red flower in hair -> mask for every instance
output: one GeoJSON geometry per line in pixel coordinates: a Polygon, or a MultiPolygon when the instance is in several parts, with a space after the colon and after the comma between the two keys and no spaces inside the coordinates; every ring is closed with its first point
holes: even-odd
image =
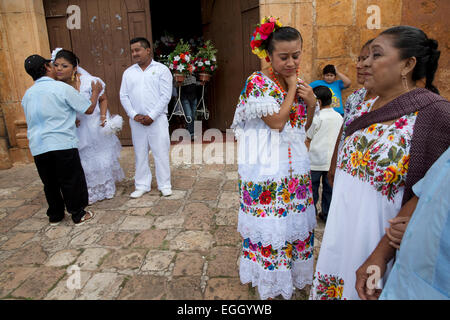
{"type": "Polygon", "coordinates": [[[261,40],[254,40],[252,41],[251,42],[251,46],[252,50],[253,50],[258,47],[260,47],[263,41],[261,40]]]}
{"type": "Polygon", "coordinates": [[[261,33],[261,38],[262,40],[266,40],[273,31],[275,27],[275,25],[273,22],[269,22],[269,23],[262,24],[260,28],[259,29],[260,35],[261,33]]]}

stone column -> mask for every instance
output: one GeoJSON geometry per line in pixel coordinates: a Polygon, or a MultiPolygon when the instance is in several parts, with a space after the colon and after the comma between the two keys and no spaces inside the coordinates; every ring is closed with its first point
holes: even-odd
{"type": "Polygon", "coordinates": [[[26,138],[26,124],[21,101],[26,89],[32,85],[33,81],[24,68],[24,61],[29,55],[36,54],[49,58],[50,52],[48,35],[43,4],[43,0],[1,0],[0,5],[0,107],[4,122],[0,116],[0,169],[10,167],[12,162],[31,162],[33,159],[28,148],[28,142],[26,138]],[[8,143],[9,149],[5,150],[8,143]]]}

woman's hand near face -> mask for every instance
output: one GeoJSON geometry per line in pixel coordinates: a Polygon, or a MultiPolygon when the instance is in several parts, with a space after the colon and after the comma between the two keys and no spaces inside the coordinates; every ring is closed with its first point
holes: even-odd
{"type": "Polygon", "coordinates": [[[308,107],[315,107],[316,103],[316,97],[313,91],[313,88],[306,83],[302,81],[297,89],[297,92],[298,96],[302,98],[306,103],[308,107]]]}
{"type": "Polygon", "coordinates": [[[315,95],[311,86],[310,86],[306,83],[302,81],[301,81],[298,88],[296,92],[298,96],[304,100],[307,106],[307,121],[305,125],[305,130],[307,131],[310,127],[312,123],[316,108],[317,100],[315,95]]]}
{"type": "Polygon", "coordinates": [[[295,73],[287,77],[284,77],[285,82],[288,87],[288,91],[291,90],[295,90],[297,85],[297,76],[295,73]]]}

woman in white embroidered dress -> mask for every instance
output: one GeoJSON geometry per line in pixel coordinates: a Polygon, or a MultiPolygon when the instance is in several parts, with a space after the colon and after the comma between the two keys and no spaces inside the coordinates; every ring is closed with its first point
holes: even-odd
{"type": "MultiPolygon", "coordinates": [[[[106,129],[105,125],[107,121],[111,121],[109,113],[107,109],[107,101],[105,91],[105,83],[99,78],[91,76],[89,73],[78,67],[79,61],[75,54],[67,50],[55,50],[54,64],[57,74],[57,79],[67,83],[72,86],[93,102],[90,108],[94,108],[94,112],[89,115],[77,114],[77,127],[78,147],[81,161],[85,175],[88,188],[89,198],[89,204],[106,199],[110,199],[114,197],[116,189],[115,183],[124,179],[124,174],[119,162],[121,147],[120,142],[116,135],[106,129]]],[[[115,120],[120,116],[115,116],[115,120]]]]}
{"type": "Polygon", "coordinates": [[[240,278],[242,283],[250,283],[258,288],[260,299],[271,299],[281,294],[285,299],[290,299],[295,288],[302,289],[307,284],[312,284],[314,227],[316,226],[315,211],[313,205],[309,160],[305,143],[305,130],[311,125],[317,102],[311,87],[298,78],[296,73],[299,66],[302,49],[302,39],[300,34],[295,28],[283,27],[273,18],[264,18],[262,24],[256,30],[251,44],[253,49],[260,57],[267,53],[271,67],[254,73],[248,78],[239,99],[232,126],[239,140],[239,181],[240,203],[238,230],[243,238],[242,254],[240,258],[240,278]]]}
{"type": "MultiPolygon", "coordinates": [[[[311,295],[312,299],[325,300],[360,299],[355,287],[357,270],[373,251],[385,234],[385,230],[389,225],[388,221],[398,214],[404,200],[405,185],[410,161],[410,151],[413,134],[418,112],[409,112],[386,122],[374,122],[370,125],[351,132],[349,128],[359,118],[367,119],[387,112],[398,105],[391,103],[416,90],[416,81],[424,77],[428,67],[426,61],[433,61],[430,57],[433,53],[423,32],[413,41],[420,50],[420,54],[416,56],[406,54],[397,48],[397,34],[407,33],[409,40],[418,29],[400,26],[386,30],[371,43],[368,57],[364,60],[365,76],[364,86],[378,96],[362,103],[355,108],[348,110],[344,127],[345,138],[339,150],[333,189],[333,196],[316,268],[311,295]]],[[[373,284],[382,286],[388,275],[392,264],[392,260],[387,267],[383,277],[373,284]]],[[[365,272],[370,273],[377,271],[366,269],[365,272]]]]}

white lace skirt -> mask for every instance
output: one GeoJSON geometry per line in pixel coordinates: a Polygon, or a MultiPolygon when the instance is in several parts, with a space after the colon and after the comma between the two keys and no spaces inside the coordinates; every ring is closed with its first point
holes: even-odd
{"type": "Polygon", "coordinates": [[[116,190],[115,183],[124,179],[124,173],[120,165],[119,160],[121,149],[121,145],[119,140],[116,135],[103,133],[99,124],[100,120],[97,114],[81,116],[80,125],[77,130],[77,134],[79,141],[79,152],[81,161],[85,175],[88,188],[89,198],[89,205],[101,200],[113,198],[116,190]]]}

